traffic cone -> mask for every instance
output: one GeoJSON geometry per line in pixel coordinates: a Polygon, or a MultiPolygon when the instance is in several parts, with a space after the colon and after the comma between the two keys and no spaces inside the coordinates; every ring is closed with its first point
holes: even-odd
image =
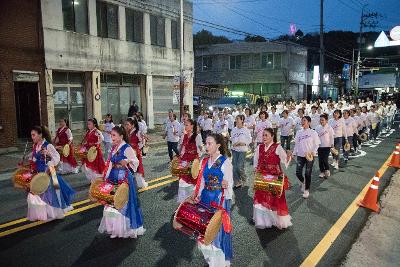
{"type": "Polygon", "coordinates": [[[389,162],[388,166],[396,168],[400,168],[400,150],[395,150],[392,155],[390,163],[389,162]]]}
{"type": "Polygon", "coordinates": [[[364,199],[359,201],[356,205],[370,209],[373,211],[377,212],[381,211],[377,203],[378,192],[380,175],[378,171],[375,176],[374,176],[371,184],[366,194],[365,193],[364,199]]]}

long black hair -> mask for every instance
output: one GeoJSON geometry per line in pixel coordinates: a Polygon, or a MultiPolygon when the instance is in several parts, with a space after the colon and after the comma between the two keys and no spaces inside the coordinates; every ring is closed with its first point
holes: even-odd
{"type": "Polygon", "coordinates": [[[51,136],[49,131],[47,127],[45,126],[33,126],[31,130],[36,132],[40,135],[42,135],[42,138],[46,140],[47,142],[51,144],[52,142],[51,136]]]}
{"type": "Polygon", "coordinates": [[[132,125],[133,125],[135,129],[134,132],[136,135],[139,130],[138,119],[137,121],[136,117],[128,117],[126,121],[132,125]]]}
{"type": "Polygon", "coordinates": [[[190,143],[194,143],[196,142],[197,132],[197,123],[193,120],[189,118],[187,121],[193,126],[192,136],[191,136],[189,141],[190,143]]]}
{"type": "Polygon", "coordinates": [[[69,129],[69,120],[65,118],[60,119],[65,122],[66,125],[69,129]]]}
{"type": "Polygon", "coordinates": [[[127,143],[129,144],[128,136],[126,131],[124,127],[119,125],[118,125],[114,127],[113,127],[112,131],[114,131],[118,133],[119,135],[123,136],[123,140],[127,143]]]}
{"type": "Polygon", "coordinates": [[[211,137],[217,142],[215,143],[220,145],[219,150],[220,154],[225,156],[229,156],[229,152],[226,145],[224,137],[220,134],[212,133],[207,136],[207,137],[211,137]]]}
{"type": "Polygon", "coordinates": [[[97,119],[93,117],[93,118],[88,119],[88,121],[92,122],[94,124],[95,128],[99,129],[98,123],[97,119]]]}

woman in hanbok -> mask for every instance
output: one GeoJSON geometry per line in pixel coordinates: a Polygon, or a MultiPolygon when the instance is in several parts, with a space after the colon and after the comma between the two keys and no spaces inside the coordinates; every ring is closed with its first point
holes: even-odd
{"type": "Polygon", "coordinates": [[[230,266],[230,262],[233,256],[232,243],[232,228],[230,222],[230,216],[233,193],[233,177],[232,164],[230,160],[227,156],[226,148],[223,136],[218,134],[210,134],[206,139],[206,147],[209,158],[203,159],[201,171],[200,172],[198,184],[193,195],[194,200],[202,202],[205,206],[219,205],[222,198],[222,207],[225,211],[222,225],[216,237],[209,246],[199,242],[198,246],[207,262],[210,267],[219,266],[230,266]]]}
{"type": "MultiPolygon", "coordinates": [[[[197,124],[191,119],[187,119],[185,123],[185,134],[182,139],[181,145],[180,158],[180,163],[185,165],[190,166],[194,160],[200,158],[202,143],[202,139],[201,135],[197,133],[197,124]]],[[[178,196],[177,201],[180,203],[192,195],[196,182],[196,177],[194,177],[190,174],[180,174],[179,177],[179,181],[178,196]]]]}
{"type": "Polygon", "coordinates": [[[97,178],[101,177],[104,169],[105,165],[101,148],[100,149],[100,144],[103,142],[104,138],[101,132],[98,127],[98,121],[94,118],[92,118],[87,121],[87,125],[88,129],[82,142],[85,150],[88,151],[92,147],[96,147],[97,153],[95,160],[91,163],[86,157],[83,161],[83,169],[86,177],[89,181],[93,181],[97,178]]]}
{"type": "Polygon", "coordinates": [[[140,235],[144,234],[145,230],[143,227],[143,217],[138,198],[133,173],[137,169],[139,162],[132,147],[127,142],[128,140],[126,132],[124,128],[120,126],[117,126],[112,129],[111,134],[112,142],[113,146],[107,161],[104,173],[104,178],[107,183],[114,184],[118,184],[127,183],[129,187],[129,191],[128,202],[122,209],[118,210],[112,205],[105,205],[103,212],[103,216],[100,225],[98,229],[100,233],[107,233],[112,238],[120,237],[121,238],[136,238],[140,235]]]}
{"type": "MultiPolygon", "coordinates": [[[[289,185],[287,177],[284,177],[283,187],[283,191],[281,196],[274,195],[272,192],[261,190],[255,190],[253,209],[253,219],[255,223],[255,227],[260,229],[269,228],[273,226],[277,227],[279,229],[283,229],[292,225],[286,201],[285,192],[289,185]]],[[[263,132],[263,143],[256,148],[254,158],[254,172],[262,175],[262,179],[275,179],[279,176],[284,176],[281,166],[283,163],[287,169],[290,159],[290,155],[288,156],[281,145],[277,144],[275,134],[273,128],[266,128],[263,132]]]]}
{"type": "Polygon", "coordinates": [[[58,172],[62,174],[74,173],[78,173],[79,171],[78,165],[74,155],[73,140],[73,136],[68,124],[67,120],[65,118],[60,120],[58,130],[56,131],[56,135],[53,142],[55,146],[58,151],[62,151],[65,145],[69,144],[69,154],[66,158],[61,152],[60,155],[60,162],[58,172]]]}
{"type": "Polygon", "coordinates": [[[71,203],[75,191],[67,184],[61,176],[56,174],[54,169],[58,164],[60,160],[60,156],[53,145],[50,143],[52,139],[47,128],[43,126],[34,126],[31,131],[31,136],[33,144],[32,154],[30,164],[30,170],[33,175],[45,172],[50,176],[50,182],[49,186],[45,192],[39,195],[29,192],[27,198],[28,208],[27,219],[31,221],[36,221],[38,220],[45,221],[64,218],[66,212],[72,210],[71,203]]]}
{"type": "Polygon", "coordinates": [[[135,152],[138,159],[139,163],[137,170],[136,172],[135,170],[135,176],[138,187],[143,188],[147,187],[148,185],[144,178],[145,176],[141,147],[144,140],[143,135],[139,129],[139,125],[137,119],[133,117],[131,117],[126,120],[125,125],[125,129],[128,135],[128,141],[131,146],[135,152]]]}

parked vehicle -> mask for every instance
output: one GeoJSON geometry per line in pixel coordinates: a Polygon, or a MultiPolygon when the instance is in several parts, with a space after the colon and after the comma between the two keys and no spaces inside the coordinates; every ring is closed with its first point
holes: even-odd
{"type": "Polygon", "coordinates": [[[226,108],[232,109],[238,106],[242,106],[243,107],[248,106],[250,105],[250,101],[246,97],[226,96],[227,97],[223,97],[218,100],[217,104],[209,106],[209,110],[213,110],[215,107],[219,109],[220,110],[224,110],[222,109],[226,108]]]}

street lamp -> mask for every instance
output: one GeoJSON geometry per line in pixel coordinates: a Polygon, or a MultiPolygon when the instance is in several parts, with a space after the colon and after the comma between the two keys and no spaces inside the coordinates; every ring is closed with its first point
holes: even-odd
{"type": "Polygon", "coordinates": [[[375,47],[373,45],[369,45],[367,48],[367,50],[371,50],[375,47]]]}
{"type": "MultiPolygon", "coordinates": [[[[353,49],[353,55],[352,66],[354,66],[354,51],[357,50],[358,50],[358,55],[356,64],[355,79],[355,86],[356,94],[358,94],[359,88],[359,76],[360,72],[361,56],[361,47],[358,49],[353,49]]],[[[369,45],[366,49],[364,47],[364,50],[368,50],[371,51],[374,47],[373,45],[369,45]]]]}

